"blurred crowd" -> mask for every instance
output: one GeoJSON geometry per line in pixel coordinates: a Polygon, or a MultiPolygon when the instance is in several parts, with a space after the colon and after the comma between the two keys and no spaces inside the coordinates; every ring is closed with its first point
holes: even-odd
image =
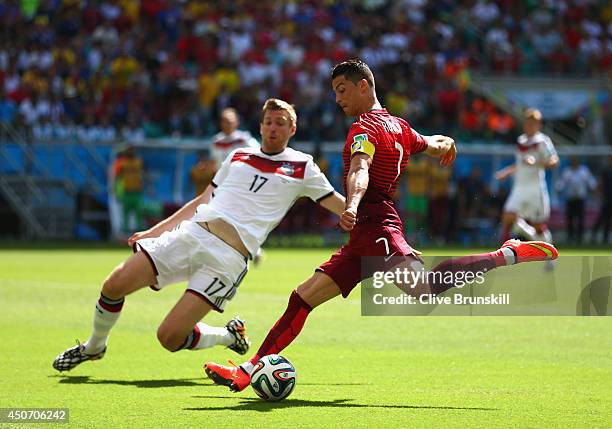
{"type": "Polygon", "coordinates": [[[55,0],[0,1],[0,120],[29,129],[37,140],[76,138],[94,141],[126,140],[132,142],[163,135],[209,136],[215,131],[218,114],[222,108],[232,105],[242,114],[244,127],[257,134],[260,105],[271,95],[295,103],[299,117],[298,140],[342,140],[347,119],[337,110],[328,84],[332,64],[350,57],[361,57],[375,70],[380,101],[394,114],[407,118],[423,132],[433,129],[449,133],[458,129],[477,136],[505,138],[514,133],[514,120],[489,103],[467,92],[471,71],[519,75],[550,74],[595,76],[610,72],[612,64],[612,2],[589,0],[558,0],[514,2],[507,0],[430,1],[426,0],[226,1],[114,0],[102,1],[55,0]]]}

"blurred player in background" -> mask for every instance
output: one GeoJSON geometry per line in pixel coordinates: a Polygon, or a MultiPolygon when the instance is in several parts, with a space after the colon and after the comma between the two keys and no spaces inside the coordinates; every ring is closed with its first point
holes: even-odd
{"type": "Polygon", "coordinates": [[[503,180],[514,174],[514,184],[504,207],[502,218],[502,241],[506,241],[510,236],[511,230],[531,240],[540,240],[552,243],[552,236],[547,224],[550,214],[550,201],[547,187],[545,170],[555,168],[559,165],[559,158],[551,140],[548,136],[541,132],[542,122],[542,115],[540,111],[531,107],[524,112],[524,134],[520,135],[517,140],[516,163],[497,172],[495,176],[498,180],[503,180]]]}
{"type": "Polygon", "coordinates": [[[134,234],[127,242],[134,246],[135,253],[113,271],[104,282],[94,313],[93,331],[88,341],[68,349],[56,357],[52,366],[59,371],[68,371],[85,361],[101,359],[105,355],[109,333],[119,318],[126,296],[148,286],[158,291],[170,284],[188,280],[186,291],[158,328],[157,337],[162,346],[170,351],[205,349],[217,345],[224,345],[241,354],[246,353],[250,344],[245,333],[244,321],[235,316],[223,328],[210,326],[200,321],[212,310],[223,312],[225,304],[233,298],[248,269],[248,261],[285,215],[298,197],[307,196],[339,216],[344,211],[345,199],[336,192],[310,156],[287,147],[289,140],[297,130],[297,118],[293,106],[281,100],[269,98],[263,106],[261,124],[262,146],[234,150],[225,160],[205,193],[195,198],[170,217],[148,230],[134,234]]]}
{"type": "Polygon", "coordinates": [[[234,108],[229,107],[222,110],[220,117],[220,125],[221,131],[213,136],[211,147],[211,156],[215,172],[225,159],[229,153],[236,149],[251,147],[259,147],[259,142],[247,131],[238,129],[240,123],[238,113],[234,108]]]}
{"type": "MultiPolygon", "coordinates": [[[[240,391],[250,384],[250,375],[260,357],[270,354],[279,353],[298,336],[310,312],[323,303],[340,295],[346,298],[359,282],[372,276],[373,272],[394,268],[384,264],[392,258],[402,260],[407,269],[424,270],[420,254],[405,241],[402,222],[392,199],[402,173],[406,168],[410,155],[422,152],[440,159],[441,166],[450,166],[456,158],[455,141],[449,137],[439,135],[423,136],[413,130],[405,120],[390,115],[377,100],[373,73],[366,64],[356,59],[337,64],[332,71],[332,87],[336,95],[336,102],[347,116],[357,117],[349,131],[343,151],[344,179],[347,197],[346,208],[341,214],[340,226],[350,232],[349,241],[291,294],[286,311],[269,332],[258,351],[251,359],[239,366],[229,367],[210,362],[205,364],[205,372],[215,383],[227,386],[234,391],[240,391]],[[362,257],[376,256],[380,266],[364,267],[362,257]]],[[[523,262],[556,258],[558,253],[554,247],[542,242],[522,242],[510,239],[494,252],[455,258],[444,261],[431,270],[443,273],[430,284],[425,283],[413,288],[401,288],[405,292],[414,296],[429,293],[439,294],[453,287],[454,283],[441,281],[448,274],[485,272],[498,267],[523,262]]]]}

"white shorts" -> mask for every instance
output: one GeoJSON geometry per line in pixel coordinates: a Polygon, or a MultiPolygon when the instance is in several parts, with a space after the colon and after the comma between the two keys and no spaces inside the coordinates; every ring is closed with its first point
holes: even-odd
{"type": "Polygon", "coordinates": [[[550,212],[550,205],[548,193],[545,189],[538,188],[526,189],[522,189],[513,187],[504,205],[504,212],[516,213],[520,217],[526,220],[536,223],[543,223],[549,220],[550,212]]]}
{"type": "Polygon", "coordinates": [[[141,250],[149,257],[156,272],[157,284],[151,286],[154,290],[159,290],[170,284],[188,280],[187,290],[198,295],[210,304],[216,310],[222,313],[226,302],[233,298],[240,283],[248,271],[248,260],[235,249],[193,221],[184,221],[173,230],[165,232],[158,238],[147,238],[138,240],[135,246],[135,250],[141,250]]]}

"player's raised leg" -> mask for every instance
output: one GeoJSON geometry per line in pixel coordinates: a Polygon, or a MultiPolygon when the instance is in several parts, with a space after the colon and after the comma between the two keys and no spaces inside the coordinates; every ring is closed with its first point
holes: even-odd
{"type": "Polygon", "coordinates": [[[210,362],[206,363],[204,367],[207,375],[217,384],[228,386],[233,391],[242,391],[250,382],[250,373],[259,358],[266,355],[279,353],[294,341],[301,331],[310,312],[319,305],[339,295],[341,291],[337,284],[327,275],[322,272],[317,271],[307,280],[294,290],[290,296],[287,308],[283,314],[269,332],[256,354],[248,361],[239,366],[229,367],[210,362]]]}
{"type": "Polygon", "coordinates": [[[95,306],[92,334],[87,342],[71,347],[56,357],[52,366],[59,371],[66,371],[70,370],[84,361],[101,359],[104,355],[110,331],[117,321],[123,307],[125,296],[139,289],[156,283],[156,272],[145,252],[139,251],[115,268],[104,282],[100,296],[95,306]]]}
{"type": "MultiPolygon", "coordinates": [[[[522,241],[515,239],[509,239],[497,250],[492,252],[447,259],[436,266],[430,271],[443,273],[450,272],[470,272],[475,274],[478,272],[487,272],[493,269],[503,266],[526,262],[545,261],[552,261],[558,257],[558,251],[553,245],[542,241],[522,241]]],[[[430,285],[432,293],[440,294],[453,287],[454,284],[441,281],[430,285]]],[[[433,280],[439,278],[443,279],[447,276],[432,276],[433,280]]]]}
{"type": "Polygon", "coordinates": [[[501,241],[504,242],[511,238],[510,237],[511,232],[516,221],[516,214],[511,212],[504,212],[502,215],[501,224],[502,222],[501,241]]]}

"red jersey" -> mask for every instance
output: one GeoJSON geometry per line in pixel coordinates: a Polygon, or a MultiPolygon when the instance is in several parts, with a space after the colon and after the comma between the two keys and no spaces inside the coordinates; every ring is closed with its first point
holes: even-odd
{"type": "Polygon", "coordinates": [[[424,151],[427,146],[425,138],[411,128],[407,122],[402,119],[389,115],[385,109],[376,109],[359,116],[350,129],[343,152],[345,188],[352,155],[359,152],[367,154],[373,159],[369,170],[369,181],[368,188],[358,207],[357,214],[357,223],[350,233],[349,240],[331,259],[320,266],[317,270],[326,273],[339,287],[343,296],[347,297],[356,284],[364,279],[372,276],[373,272],[387,270],[386,264],[390,256],[402,256],[419,254],[405,241],[402,222],[393,202],[393,196],[398,184],[399,177],[406,168],[410,155],[424,151]],[[380,257],[374,260],[363,259],[365,257],[380,257]]]}
{"type": "Polygon", "coordinates": [[[401,173],[406,170],[407,165],[410,155],[422,152],[428,147],[425,138],[411,128],[409,124],[403,119],[390,115],[386,109],[374,109],[367,113],[360,115],[350,128],[343,152],[344,174],[344,184],[346,192],[346,182],[352,155],[358,152],[367,153],[373,159],[369,171],[369,182],[368,189],[362,201],[365,203],[369,202],[392,201],[401,173]]]}

